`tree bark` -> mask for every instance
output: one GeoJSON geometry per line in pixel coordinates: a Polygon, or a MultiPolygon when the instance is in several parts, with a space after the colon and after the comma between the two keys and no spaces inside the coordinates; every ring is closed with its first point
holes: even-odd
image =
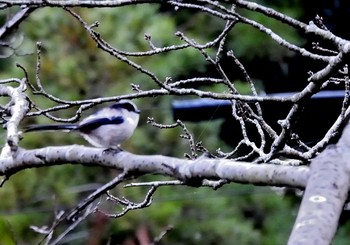
{"type": "Polygon", "coordinates": [[[310,168],[310,177],[308,181],[298,215],[288,242],[289,245],[310,244],[327,245],[331,244],[337,230],[339,218],[344,206],[348,193],[350,182],[349,176],[350,158],[349,147],[350,149],[350,125],[347,125],[342,136],[336,145],[331,145],[312,161],[310,168]]]}

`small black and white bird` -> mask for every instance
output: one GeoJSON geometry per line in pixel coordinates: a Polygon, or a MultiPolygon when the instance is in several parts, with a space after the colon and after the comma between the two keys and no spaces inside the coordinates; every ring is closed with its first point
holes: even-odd
{"type": "Polygon", "coordinates": [[[107,148],[119,148],[121,143],[130,138],[137,126],[140,112],[136,105],[129,100],[122,100],[108,107],[102,109],[84,119],[78,124],[63,124],[41,125],[35,125],[29,126],[24,130],[25,132],[49,130],[56,130],[80,133],[90,144],[96,147],[107,148]]]}

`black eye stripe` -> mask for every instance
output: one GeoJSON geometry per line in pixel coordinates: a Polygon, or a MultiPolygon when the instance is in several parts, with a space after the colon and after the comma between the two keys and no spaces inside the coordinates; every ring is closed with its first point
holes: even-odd
{"type": "Polygon", "coordinates": [[[131,112],[135,112],[139,113],[139,111],[134,104],[133,104],[129,102],[118,102],[120,103],[116,103],[111,106],[111,108],[116,109],[125,109],[131,112]]]}

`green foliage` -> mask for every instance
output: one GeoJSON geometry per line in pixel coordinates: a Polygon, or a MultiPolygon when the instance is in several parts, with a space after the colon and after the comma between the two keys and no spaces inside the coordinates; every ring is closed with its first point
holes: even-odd
{"type": "Polygon", "coordinates": [[[0,218],[0,226],[1,234],[2,234],[0,238],[0,244],[12,245],[16,244],[15,236],[14,234],[11,226],[6,219],[2,218],[0,218]]]}
{"type": "MultiPolygon", "coordinates": [[[[348,222],[347,222],[339,229],[334,240],[332,244],[337,245],[347,244],[350,234],[349,230],[350,226],[350,223],[348,222]]],[[[349,211],[343,211],[346,213],[349,211]]]]}
{"type": "MultiPolygon", "coordinates": [[[[230,34],[232,39],[230,48],[232,48],[237,56],[249,60],[257,58],[263,58],[273,60],[280,61],[287,56],[292,55],[286,48],[279,45],[268,35],[245,24],[238,24],[230,34]]],[[[252,19],[270,29],[291,43],[297,45],[301,45],[305,42],[298,34],[296,30],[280,22],[267,17],[261,14],[257,14],[256,12],[245,11],[241,11],[246,18],[252,19]]],[[[297,19],[301,14],[302,10],[296,5],[292,6],[288,5],[277,7],[277,9],[274,5],[274,9],[297,19]]]]}
{"type": "MultiPolygon", "coordinates": [[[[287,239],[288,235],[293,223],[296,207],[290,205],[286,205],[286,199],[281,196],[277,195],[268,188],[248,186],[244,185],[228,185],[216,191],[210,189],[198,188],[200,189],[180,186],[176,187],[162,187],[156,192],[153,203],[149,208],[133,212],[115,222],[120,225],[135,219],[147,224],[151,229],[154,236],[160,234],[167,225],[171,224],[174,228],[161,240],[166,244],[232,244],[233,241],[238,244],[284,244],[287,239]]],[[[141,192],[137,192],[142,188],[131,190],[142,196],[142,192],[146,193],[145,189],[141,192]]],[[[125,229],[130,229],[130,226],[124,226],[125,229]]]]}

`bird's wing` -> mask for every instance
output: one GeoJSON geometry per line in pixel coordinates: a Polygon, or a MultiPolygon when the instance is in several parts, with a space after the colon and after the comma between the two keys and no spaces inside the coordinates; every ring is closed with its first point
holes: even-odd
{"type": "Polygon", "coordinates": [[[97,118],[89,120],[85,120],[80,123],[76,129],[84,133],[84,132],[88,132],[98,128],[99,127],[105,125],[120,124],[124,122],[124,118],[121,116],[116,116],[114,117],[107,117],[97,118]]]}

